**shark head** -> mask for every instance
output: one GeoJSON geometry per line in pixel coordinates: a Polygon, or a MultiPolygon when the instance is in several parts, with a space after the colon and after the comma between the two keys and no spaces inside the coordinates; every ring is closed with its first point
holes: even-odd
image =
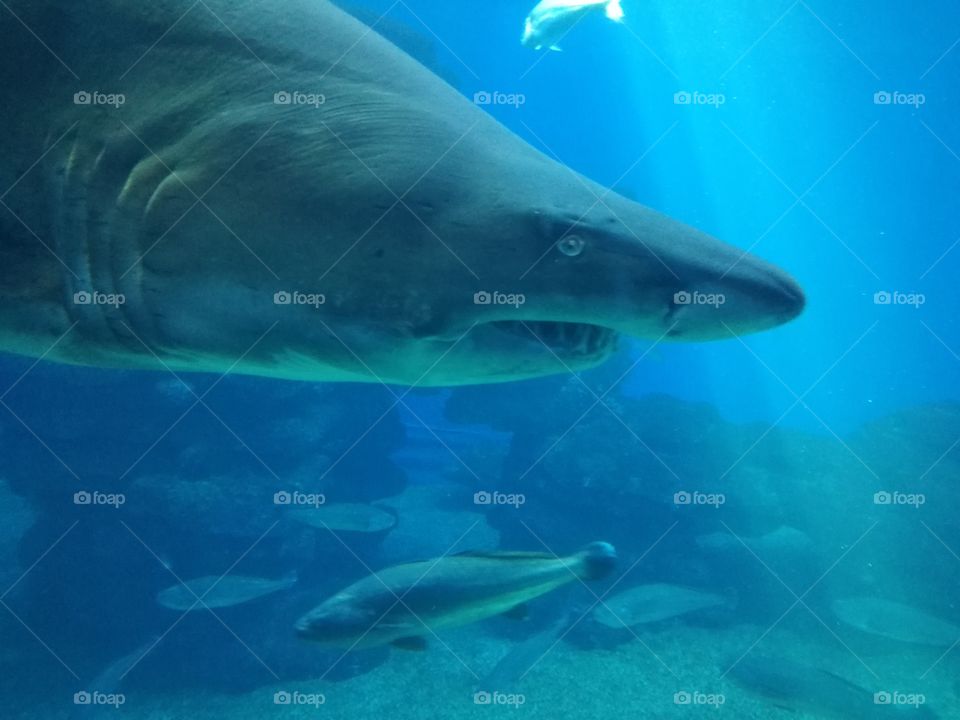
{"type": "MultiPolygon", "coordinates": [[[[470,218],[449,218],[449,224],[460,232],[447,245],[473,277],[463,272],[447,287],[442,303],[435,305],[423,339],[454,343],[437,370],[467,363],[490,379],[508,379],[580,370],[598,364],[615,351],[622,336],[658,341],[704,341],[725,339],[773,328],[799,316],[806,301],[801,287],[786,272],[757,257],[590,182],[562,166],[545,160],[542,166],[524,169],[508,184],[470,206],[470,218]]],[[[452,262],[447,271],[456,278],[457,269],[452,262]]],[[[488,178],[487,188],[497,187],[497,181],[488,178]]]]}
{"type": "Polygon", "coordinates": [[[3,201],[23,223],[6,224],[0,236],[0,350],[86,365],[240,373],[316,381],[380,381],[411,385],[452,385],[506,381],[574,371],[595,365],[613,353],[621,336],[689,342],[725,338],[775,327],[802,312],[804,293],[784,271],[601,187],[544,155],[394,46],[329,3],[291,0],[289,12],[265,16],[252,5],[237,10],[228,0],[208,0],[232,18],[229,30],[211,16],[190,13],[189,0],[172,0],[154,7],[103,0],[78,5],[16,0],[15,10],[28,13],[38,36],[57,38],[52,55],[16,24],[0,25],[0,44],[8,56],[29,58],[27,75],[13,62],[0,85],[0,99],[9,111],[0,134],[0,175],[16,186],[3,201]],[[77,88],[54,58],[65,57],[90,86],[109,86],[126,99],[121,114],[68,101],[77,88]],[[263,44],[274,70],[222,50],[237,39],[263,44]],[[196,77],[197,62],[219,68],[216,85],[196,77]],[[155,48],[151,27],[174,28],[155,48]],[[107,68],[138,65],[119,82],[107,68]],[[300,93],[278,92],[278,76],[300,93]]]}

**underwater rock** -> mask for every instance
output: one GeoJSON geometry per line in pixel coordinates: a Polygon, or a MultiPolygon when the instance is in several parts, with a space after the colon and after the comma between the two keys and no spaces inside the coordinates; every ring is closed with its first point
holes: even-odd
{"type": "Polygon", "coordinates": [[[499,477],[504,460],[510,446],[511,435],[490,429],[488,425],[473,425],[465,426],[446,423],[421,422],[422,418],[414,418],[404,421],[405,437],[402,447],[389,456],[401,469],[425,481],[432,481],[457,478],[499,477]]]}
{"type": "MultiPolygon", "coordinates": [[[[960,448],[952,447],[960,433],[960,406],[942,404],[905,411],[869,424],[846,438],[760,423],[740,424],[725,421],[711,405],[686,402],[666,395],[604,398],[609,408],[594,405],[603,383],[587,388],[575,379],[532,382],[529,403],[491,389],[456,388],[447,405],[448,418],[462,423],[485,421],[498,430],[515,434],[498,489],[528,495],[521,519],[552,547],[568,533],[572,517],[586,534],[602,534],[628,554],[630,547],[646,548],[676,522],[676,526],[645,562],[647,570],[671,582],[723,588],[733,579],[751,591],[742,594],[739,614],[772,622],[781,598],[789,605],[791,594],[811,586],[838,557],[846,558],[819,583],[810,600],[819,613],[828,613],[831,598],[853,593],[902,598],[954,623],[960,621],[948,591],[919,598],[918,587],[960,587],[960,566],[946,548],[960,547],[955,509],[960,501],[960,448]],[[740,554],[699,546],[696,539],[717,533],[758,539],[782,526],[794,528],[793,538],[775,536],[740,554]],[[876,494],[925,492],[926,504],[915,507],[883,503],[876,494]],[[675,493],[723,494],[724,504],[701,506],[678,504],[675,493]],[[536,424],[530,421],[529,404],[537,405],[536,424]],[[916,533],[921,518],[929,530],[916,533]]],[[[517,522],[517,513],[491,513],[490,520],[507,543],[529,538],[529,531],[517,522]]]]}
{"type": "Polygon", "coordinates": [[[278,509],[273,500],[274,493],[287,488],[278,488],[276,480],[268,475],[249,477],[231,475],[197,478],[168,475],[151,475],[137,478],[126,493],[127,501],[126,507],[131,515],[140,518],[154,518],[188,527],[209,536],[256,537],[263,533],[276,521],[278,509]]]}
{"type": "Polygon", "coordinates": [[[820,511],[817,518],[845,527],[851,516],[862,518],[857,525],[858,533],[868,532],[841,565],[826,578],[823,588],[829,599],[854,595],[897,598],[906,604],[925,608],[929,613],[960,626],[960,609],[956,602],[955,588],[960,587],[960,566],[955,557],[960,544],[960,526],[956,521],[956,509],[960,503],[960,444],[960,404],[940,403],[905,409],[868,423],[846,438],[847,454],[860,462],[863,473],[836,477],[834,512],[820,511]]]}

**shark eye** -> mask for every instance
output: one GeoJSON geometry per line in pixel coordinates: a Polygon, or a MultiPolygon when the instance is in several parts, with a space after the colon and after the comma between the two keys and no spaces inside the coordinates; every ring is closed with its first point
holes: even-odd
{"type": "Polygon", "coordinates": [[[569,257],[575,257],[581,254],[585,246],[585,242],[580,236],[571,234],[558,241],[556,245],[558,250],[563,254],[569,257]]]}

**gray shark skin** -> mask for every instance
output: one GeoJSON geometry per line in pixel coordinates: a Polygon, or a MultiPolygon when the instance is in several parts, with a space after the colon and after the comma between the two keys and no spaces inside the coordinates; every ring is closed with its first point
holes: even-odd
{"type": "Polygon", "coordinates": [[[9,0],[0,10],[0,286],[0,350],[72,364],[237,373],[317,381],[383,381],[427,386],[508,381],[592,367],[613,353],[619,335],[694,341],[723,338],[778,326],[802,312],[804,294],[786,272],[603,188],[538,152],[382,37],[325,0],[154,0],[9,0]],[[684,292],[724,296],[723,305],[674,301],[684,292]]]}

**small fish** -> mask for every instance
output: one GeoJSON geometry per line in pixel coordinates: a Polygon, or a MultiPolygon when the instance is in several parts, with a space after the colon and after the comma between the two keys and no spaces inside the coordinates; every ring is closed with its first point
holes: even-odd
{"type": "Polygon", "coordinates": [[[734,604],[731,599],[715,594],[685,587],[667,584],[648,584],[634,587],[614,595],[595,608],[592,614],[594,620],[605,626],[617,629],[656,622],[705,609],[724,606],[730,607],[734,604]]]}
{"type": "MultiPolygon", "coordinates": [[[[126,678],[157,645],[161,640],[161,636],[154,636],[129,653],[109,663],[86,687],[87,691],[113,695],[118,694],[126,678]]],[[[69,720],[99,720],[116,717],[114,713],[116,707],[109,705],[75,704],[69,716],[69,720]]]]}
{"type": "Polygon", "coordinates": [[[587,13],[603,10],[606,17],[616,22],[622,22],[624,14],[619,0],[541,0],[526,19],[522,42],[524,46],[539,50],[545,47],[555,51],[561,51],[557,44],[587,13]]]}
{"type": "Polygon", "coordinates": [[[960,627],[935,617],[915,608],[895,602],[878,598],[866,597],[852,597],[834,601],[830,607],[837,618],[849,626],[866,633],[902,642],[939,647],[948,647],[960,641],[960,627]]]}
{"type": "Polygon", "coordinates": [[[614,565],[616,556],[613,545],[596,541],[574,555],[558,558],[551,554],[528,552],[471,552],[390,567],[357,582],[332,596],[298,621],[295,629],[300,637],[329,645],[351,648],[366,648],[389,644],[406,649],[424,649],[424,636],[443,628],[459,626],[511,611],[530,600],[577,579],[597,579],[608,574],[614,565]]]}
{"type": "Polygon", "coordinates": [[[332,503],[309,508],[301,508],[291,511],[291,518],[301,523],[320,529],[366,533],[375,533],[394,528],[397,523],[397,517],[395,513],[374,505],[346,503],[332,503]]]}
{"type": "Polygon", "coordinates": [[[297,574],[293,572],[279,579],[229,575],[225,576],[205,576],[189,580],[184,583],[175,585],[158,593],[157,601],[161,606],[181,611],[234,606],[292,587],[297,581],[297,574]]]}

